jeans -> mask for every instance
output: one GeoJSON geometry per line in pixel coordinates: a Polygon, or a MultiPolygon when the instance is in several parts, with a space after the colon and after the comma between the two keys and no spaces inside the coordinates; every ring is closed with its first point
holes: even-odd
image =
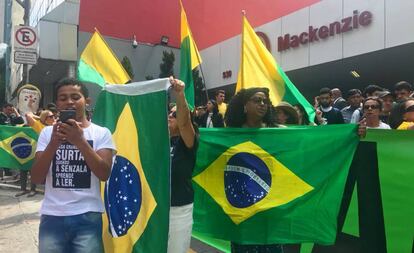
{"type": "Polygon", "coordinates": [[[60,216],[42,215],[41,218],[39,230],[39,253],[99,253],[104,252],[102,238],[102,214],[97,212],[86,212],[88,213],[70,216],[60,216]]]}

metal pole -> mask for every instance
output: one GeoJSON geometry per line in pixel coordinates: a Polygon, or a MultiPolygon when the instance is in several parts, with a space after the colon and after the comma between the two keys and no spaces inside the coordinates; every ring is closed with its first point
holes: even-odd
{"type": "MultiPolygon", "coordinates": [[[[30,25],[30,17],[31,1],[29,0],[24,0],[23,6],[24,10],[24,16],[23,18],[25,27],[30,25]]],[[[25,83],[29,83],[29,71],[28,64],[23,64],[23,70],[22,81],[25,83]]]]}
{"type": "Polygon", "coordinates": [[[12,26],[11,22],[12,10],[12,0],[6,0],[5,3],[4,27],[4,41],[7,45],[7,47],[5,53],[5,96],[3,99],[7,102],[10,98],[11,97],[11,93],[10,78],[11,73],[10,62],[11,56],[10,58],[11,50],[11,36],[12,26]]]}

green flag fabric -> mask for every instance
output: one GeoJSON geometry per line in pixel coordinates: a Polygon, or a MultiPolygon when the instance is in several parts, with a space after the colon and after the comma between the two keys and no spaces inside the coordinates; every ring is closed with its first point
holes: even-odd
{"type": "Polygon", "coordinates": [[[170,199],[170,181],[169,176],[170,156],[167,117],[167,88],[169,84],[168,79],[159,79],[149,81],[124,85],[106,85],[98,98],[93,119],[94,123],[110,128],[117,151],[111,175],[107,182],[103,184],[102,191],[106,212],[103,216],[103,236],[105,252],[135,252],[158,253],[167,251],[169,211],[170,199]]]}
{"type": "Polygon", "coordinates": [[[311,242],[322,244],[334,244],[337,232],[337,218],[347,175],[358,141],[356,125],[334,125],[330,126],[277,128],[267,129],[201,129],[199,146],[196,165],[193,176],[195,194],[194,231],[199,235],[246,244],[292,243],[311,242]]]}
{"type": "Polygon", "coordinates": [[[28,170],[32,164],[35,152],[38,135],[32,128],[28,127],[21,127],[0,125],[0,167],[4,168],[28,170]]]}
{"type": "MultiPolygon", "coordinates": [[[[414,136],[414,131],[390,130],[369,129],[366,137],[362,142],[375,144],[377,157],[370,157],[370,164],[374,166],[376,178],[370,176],[369,182],[365,181],[359,180],[358,187],[354,187],[351,203],[346,216],[343,232],[357,237],[364,241],[364,245],[369,244],[365,241],[373,237],[371,234],[383,229],[385,235],[385,242],[374,242],[375,246],[380,245],[386,247],[386,249],[378,249],[378,252],[389,252],[408,253],[414,251],[414,221],[413,217],[414,197],[414,185],[412,182],[414,178],[413,161],[412,151],[414,136]],[[377,189],[379,196],[370,194],[369,199],[371,207],[373,202],[378,203],[378,220],[373,222],[367,222],[363,216],[365,207],[360,205],[364,202],[360,197],[363,197],[366,190],[361,187],[373,181],[378,181],[377,189]],[[380,227],[373,229],[366,226],[371,224],[375,224],[380,227]],[[361,226],[364,231],[360,232],[361,226]]],[[[364,250],[374,249],[372,245],[364,250]]],[[[374,216],[373,212],[369,212],[368,216],[374,216]]],[[[367,157],[365,153],[362,156],[367,157]]]]}

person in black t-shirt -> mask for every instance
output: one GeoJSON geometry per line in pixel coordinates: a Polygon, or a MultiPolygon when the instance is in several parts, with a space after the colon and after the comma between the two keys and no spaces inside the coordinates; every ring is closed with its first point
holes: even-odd
{"type": "Polygon", "coordinates": [[[331,92],[329,88],[322,88],[320,91],[319,95],[315,100],[315,106],[316,114],[315,121],[318,125],[333,124],[343,124],[344,120],[342,115],[340,111],[332,106],[332,96],[331,92]]]}
{"type": "Polygon", "coordinates": [[[168,116],[168,123],[170,134],[171,150],[171,197],[170,220],[168,247],[168,253],[186,253],[190,245],[192,227],[193,221],[192,214],[193,210],[194,192],[192,187],[191,178],[196,158],[196,152],[198,145],[198,140],[195,127],[192,122],[190,111],[187,104],[184,93],[185,84],[181,81],[170,77],[171,88],[176,98],[176,106],[171,109],[168,116]]]}

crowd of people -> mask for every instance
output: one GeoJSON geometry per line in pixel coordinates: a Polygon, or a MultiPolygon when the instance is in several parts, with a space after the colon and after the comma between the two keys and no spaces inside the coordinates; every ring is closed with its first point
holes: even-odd
{"type": "MultiPolygon", "coordinates": [[[[299,104],[292,105],[283,101],[274,106],[269,98],[269,89],[259,87],[240,90],[225,104],[225,90],[217,90],[214,99],[209,99],[206,105],[197,107],[191,112],[185,98],[183,81],[171,77],[170,81],[176,102],[169,107],[168,121],[171,149],[171,202],[168,253],[186,253],[190,245],[194,194],[192,186],[192,172],[195,165],[199,136],[198,128],[218,128],[223,127],[250,128],[288,127],[292,125],[307,125],[312,126],[349,123],[360,123],[359,134],[364,128],[395,129],[414,129],[414,107],[413,88],[410,83],[403,81],[396,84],[392,92],[375,85],[368,85],[362,93],[359,89],[349,89],[344,99],[339,88],[322,88],[314,101],[316,116],[314,121],[310,120],[303,105],[299,104]]],[[[12,104],[5,104],[0,115],[0,125],[25,125],[33,128],[39,135],[34,164],[31,170],[32,182],[45,185],[45,196],[40,213],[42,214],[39,232],[39,252],[65,252],[65,250],[81,252],[102,252],[102,226],[100,215],[104,211],[99,188],[99,182],[107,180],[110,175],[112,161],[116,151],[108,129],[93,124],[86,109],[90,101],[87,90],[82,82],[75,79],[63,79],[56,87],[56,104],[50,104],[36,113],[25,113],[24,118],[12,104]],[[91,173],[83,175],[88,177],[88,187],[84,187],[83,182],[81,189],[71,190],[75,186],[63,187],[52,180],[60,161],[56,154],[78,149],[82,156],[78,158],[77,164],[81,162],[90,169],[91,173]],[[73,110],[77,113],[74,118],[63,122],[58,118],[60,110],[73,110]]],[[[271,244],[267,245],[246,245],[235,241],[231,246],[232,252],[285,252],[290,249],[297,250],[294,245],[271,244]]],[[[22,191],[16,197],[28,193],[26,189],[27,172],[21,172],[22,191]]],[[[29,197],[36,193],[33,183],[29,197]]]]}

